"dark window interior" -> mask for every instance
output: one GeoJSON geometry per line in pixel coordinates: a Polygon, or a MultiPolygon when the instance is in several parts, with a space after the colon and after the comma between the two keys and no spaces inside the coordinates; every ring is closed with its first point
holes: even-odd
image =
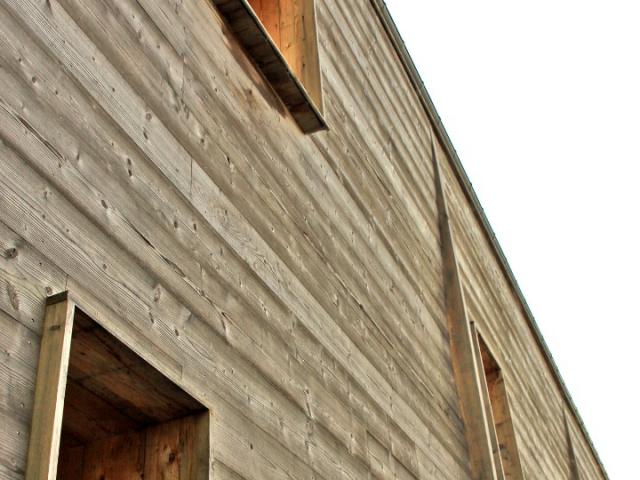
{"type": "Polygon", "coordinates": [[[203,480],[208,477],[208,450],[209,440],[208,413],[204,407],[77,308],[73,328],[64,409],[61,441],[57,478],[63,480],[94,479],[122,480],[131,478],[203,480]]]}

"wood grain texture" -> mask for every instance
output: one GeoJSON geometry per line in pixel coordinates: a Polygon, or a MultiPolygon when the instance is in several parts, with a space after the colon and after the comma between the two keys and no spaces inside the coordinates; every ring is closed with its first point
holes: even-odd
{"type": "MultiPolygon", "coordinates": [[[[552,373],[545,365],[544,354],[539,349],[528,348],[535,340],[513,294],[507,286],[506,279],[500,270],[496,259],[488,254],[489,246],[481,234],[479,227],[449,169],[444,174],[452,206],[452,223],[458,248],[462,277],[471,318],[482,328],[483,338],[503,370],[503,374],[509,379],[509,397],[513,424],[523,472],[525,478],[564,477],[570,469],[563,424],[564,414],[562,406],[566,400],[563,393],[553,380],[552,373]]],[[[581,468],[589,469],[592,478],[605,478],[595,456],[586,453],[589,449],[588,439],[580,435],[580,442],[584,452],[579,461],[581,468]]]]}
{"type": "MultiPolygon", "coordinates": [[[[361,479],[375,472],[388,478],[469,478],[469,455],[452,365],[431,147],[433,128],[370,1],[317,0],[315,7],[326,116],[332,131],[305,137],[217,9],[205,1],[58,0],[47,2],[25,0],[0,4],[0,304],[18,345],[40,335],[44,296],[67,288],[93,309],[88,313],[216,415],[212,421],[214,478],[248,480],[270,478],[361,479]]],[[[471,318],[483,327],[487,342],[508,375],[514,428],[527,478],[562,478],[569,466],[560,420],[563,402],[540,352],[512,298],[454,174],[442,173],[451,207],[453,238],[460,260],[460,277],[471,318]]],[[[6,396],[11,428],[0,433],[0,464],[18,478],[24,471],[26,446],[18,432],[27,430],[31,404],[6,396]]],[[[601,479],[582,433],[571,423],[580,470],[601,479]]],[[[28,368],[15,360],[4,373],[28,397],[33,388],[28,368]]],[[[21,356],[34,365],[29,348],[20,347],[21,356]]]]}
{"type": "Polygon", "coordinates": [[[502,370],[484,341],[476,329],[477,346],[482,360],[483,369],[482,374],[486,379],[488,399],[495,427],[497,444],[505,479],[523,480],[523,476],[519,450],[511,416],[511,410],[508,391],[502,370]]]}
{"type": "Polygon", "coordinates": [[[485,377],[482,365],[482,360],[478,346],[476,330],[468,315],[464,292],[462,287],[457,256],[453,239],[447,199],[440,170],[440,162],[434,147],[433,154],[436,188],[436,198],[438,206],[442,248],[444,285],[450,336],[452,360],[461,409],[465,423],[470,459],[471,477],[478,480],[485,479],[504,479],[504,474],[485,377]]]}
{"type": "Polygon", "coordinates": [[[99,480],[103,479],[124,480],[140,480],[144,478],[145,453],[145,437],[140,433],[135,432],[114,437],[110,437],[87,445],[84,449],[83,460],[82,480],[99,480]]]}
{"type": "Polygon", "coordinates": [[[69,445],[86,444],[134,431],[139,431],[150,425],[159,424],[186,417],[205,410],[203,406],[187,394],[78,308],[75,317],[69,358],[68,379],[64,408],[64,418],[62,428],[62,443],[69,445]]]}
{"type": "Polygon", "coordinates": [[[567,443],[568,450],[567,452],[569,459],[569,473],[568,478],[571,480],[581,480],[581,476],[577,457],[572,436],[571,427],[570,429],[568,417],[565,413],[565,424],[567,443]]]}
{"type": "Polygon", "coordinates": [[[322,83],[319,62],[314,0],[211,0],[226,20],[231,30],[282,100],[304,133],[312,133],[327,129],[327,125],[322,115],[323,109],[322,83]]]}
{"type": "MultiPolygon", "coordinates": [[[[210,412],[201,413],[204,407],[153,368],[76,306],[68,356],[68,383],[64,397],[64,414],[62,418],[60,452],[56,478],[64,480],[131,480],[147,478],[173,480],[208,480],[210,457],[210,412]]],[[[48,297],[47,304],[55,304],[66,300],[66,291],[64,296],[48,297]]]]}
{"type": "Polygon", "coordinates": [[[210,479],[208,465],[208,430],[205,438],[197,438],[202,432],[199,424],[203,421],[208,425],[207,417],[191,416],[157,425],[140,430],[112,436],[89,442],[85,445],[64,448],[61,453],[61,459],[57,479],[62,480],[140,480],[145,479],[172,480],[206,480],[210,479]],[[197,446],[198,442],[206,443],[207,447],[206,452],[199,452],[197,446]],[[205,453],[207,457],[199,457],[199,453],[205,453]]]}
{"type": "Polygon", "coordinates": [[[606,470],[599,457],[586,428],[557,367],[542,334],[513,273],[502,249],[478,199],[471,182],[450,139],[420,76],[414,64],[383,0],[370,0],[372,5],[385,29],[387,36],[400,59],[401,65],[418,97],[419,102],[430,121],[436,136],[443,146],[456,179],[459,184],[476,220],[480,225],[484,239],[488,242],[491,255],[497,260],[498,266],[505,278],[509,288],[513,294],[539,349],[545,358],[546,366],[550,371],[553,381],[562,393],[569,407],[569,412],[577,423],[583,437],[599,471],[598,475],[607,477],[606,470]]]}
{"type": "Polygon", "coordinates": [[[30,480],[55,480],[58,460],[67,374],[75,305],[65,295],[58,298],[46,306],[42,340],[40,346],[30,438],[25,477],[30,480]]]}

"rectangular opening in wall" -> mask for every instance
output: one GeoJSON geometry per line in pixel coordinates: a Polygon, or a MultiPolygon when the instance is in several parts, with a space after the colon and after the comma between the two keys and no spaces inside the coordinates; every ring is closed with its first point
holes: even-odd
{"type": "Polygon", "coordinates": [[[483,373],[486,383],[488,406],[490,410],[488,417],[493,423],[495,435],[496,463],[498,470],[502,469],[505,479],[519,479],[523,478],[509,403],[505,382],[501,368],[480,334],[476,334],[477,342],[480,354],[483,373]]]}
{"type": "Polygon", "coordinates": [[[33,421],[39,414],[38,425],[33,425],[31,438],[27,471],[28,478],[70,480],[98,479],[121,480],[136,478],[176,480],[209,480],[209,411],[201,404],[76,307],[67,317],[66,326],[47,309],[40,364],[57,359],[62,366],[58,384],[42,379],[39,365],[33,421]],[[41,416],[44,403],[58,402],[58,415],[41,416]],[[64,341],[47,341],[49,337],[66,329],[68,338],[64,341]],[[41,442],[44,437],[51,437],[51,442],[41,442]]]}
{"type": "Polygon", "coordinates": [[[307,134],[326,129],[326,124],[323,118],[323,106],[322,89],[315,7],[315,0],[212,0],[244,48],[286,106],[302,130],[307,134]]]}
{"type": "Polygon", "coordinates": [[[322,103],[316,30],[315,23],[314,0],[249,0],[249,3],[267,31],[275,44],[279,49],[293,73],[297,76],[317,106],[321,108],[322,103]]]}

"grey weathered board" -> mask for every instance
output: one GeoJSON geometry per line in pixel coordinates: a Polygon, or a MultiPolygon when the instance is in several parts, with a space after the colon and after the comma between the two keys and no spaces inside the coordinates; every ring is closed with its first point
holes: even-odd
{"type": "MultiPolygon", "coordinates": [[[[214,479],[257,479],[467,478],[469,457],[450,356],[431,145],[435,129],[373,4],[368,0],[316,1],[326,132],[304,136],[215,8],[206,0],[21,0],[0,3],[0,354],[0,478],[23,478],[45,296],[68,289],[94,311],[86,312],[213,412],[214,479]]],[[[526,478],[565,478],[574,470],[584,478],[605,477],[564,391],[560,388],[448,156],[438,137],[436,143],[468,310],[507,377],[513,422],[526,478]]]]}

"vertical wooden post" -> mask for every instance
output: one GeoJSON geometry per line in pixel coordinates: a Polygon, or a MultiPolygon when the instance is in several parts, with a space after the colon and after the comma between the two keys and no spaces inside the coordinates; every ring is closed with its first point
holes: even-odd
{"type": "Polygon", "coordinates": [[[65,389],[66,385],[75,305],[70,301],[66,292],[47,299],[38,366],[30,437],[25,480],[55,480],[58,460],[62,422],[65,389]]]}
{"type": "Polygon", "coordinates": [[[193,469],[188,480],[207,480],[210,478],[211,468],[210,462],[211,456],[211,432],[212,414],[209,410],[196,416],[195,426],[195,434],[193,450],[193,469]]]}
{"type": "Polygon", "coordinates": [[[319,49],[316,14],[316,0],[305,0],[302,6],[303,54],[301,74],[302,83],[314,102],[320,113],[324,113],[324,105],[322,91],[322,78],[319,60],[319,49]]]}
{"type": "Polygon", "coordinates": [[[497,480],[496,466],[491,449],[491,443],[478,366],[481,359],[476,357],[475,349],[462,286],[449,218],[448,208],[435,147],[435,140],[432,138],[432,151],[441,242],[445,296],[453,367],[466,434],[469,451],[472,480],[497,480]]]}

